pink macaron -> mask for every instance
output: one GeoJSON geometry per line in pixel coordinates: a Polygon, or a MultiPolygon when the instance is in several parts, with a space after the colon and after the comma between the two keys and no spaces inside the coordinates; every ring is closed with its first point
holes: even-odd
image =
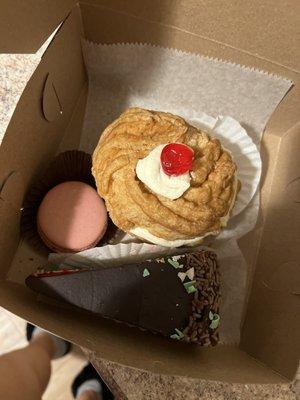
{"type": "Polygon", "coordinates": [[[38,231],[45,244],[51,249],[57,252],[76,252],[95,247],[104,235],[107,228],[107,211],[103,200],[101,199],[96,190],[89,185],[78,181],[69,181],[60,184],[54,187],[46,194],[39,207],[37,215],[37,221],[38,231]]]}

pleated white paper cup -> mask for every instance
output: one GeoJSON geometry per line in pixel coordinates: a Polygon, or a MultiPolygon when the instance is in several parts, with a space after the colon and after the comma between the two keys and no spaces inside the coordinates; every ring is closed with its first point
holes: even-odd
{"type": "Polygon", "coordinates": [[[146,243],[136,243],[121,243],[113,245],[108,245],[87,250],[74,254],[64,254],[50,253],[48,261],[49,259],[50,264],[54,264],[61,267],[102,267],[115,266],[127,263],[135,263],[147,259],[154,258],[165,255],[172,255],[182,253],[182,250],[169,248],[146,243]]]}
{"type": "Polygon", "coordinates": [[[228,116],[220,116],[214,118],[204,113],[200,113],[196,118],[188,119],[189,124],[202,129],[212,136],[220,139],[222,146],[231,153],[233,159],[237,166],[237,178],[241,184],[241,188],[238,193],[235,205],[231,213],[232,217],[237,215],[245,209],[253,197],[259,184],[261,174],[262,164],[259,150],[245,129],[241,126],[239,122],[233,118],[228,116]]]}

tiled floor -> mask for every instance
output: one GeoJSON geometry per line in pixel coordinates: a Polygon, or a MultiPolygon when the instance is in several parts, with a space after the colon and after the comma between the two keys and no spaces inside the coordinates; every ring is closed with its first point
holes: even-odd
{"type": "MultiPolygon", "coordinates": [[[[86,361],[78,348],[75,348],[70,354],[52,363],[52,375],[47,389],[43,397],[43,400],[69,400],[73,399],[70,389],[73,379],[86,363],[86,361]]],[[[24,332],[25,332],[25,321],[19,318],[0,307],[0,355],[7,352],[20,348],[26,345],[27,343],[24,332]]]]}

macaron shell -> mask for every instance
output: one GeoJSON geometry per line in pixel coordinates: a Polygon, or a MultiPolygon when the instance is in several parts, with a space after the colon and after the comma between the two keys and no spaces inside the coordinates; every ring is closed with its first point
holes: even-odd
{"type": "Polygon", "coordinates": [[[106,230],[107,224],[107,211],[104,202],[99,196],[95,189],[85,183],[72,181],[73,182],[65,182],[56,186],[47,193],[42,202],[38,210],[37,219],[38,230],[42,239],[48,247],[56,251],[62,251],[77,252],[95,246],[103,236],[106,230]]]}
{"type": "Polygon", "coordinates": [[[95,241],[84,247],[80,248],[74,248],[72,249],[68,248],[64,248],[53,243],[46,237],[39,225],[40,224],[37,224],[37,228],[39,236],[47,247],[55,252],[60,253],[75,253],[83,251],[97,246],[97,245],[105,234],[107,227],[107,223],[106,225],[103,230],[103,231],[95,241]]]}

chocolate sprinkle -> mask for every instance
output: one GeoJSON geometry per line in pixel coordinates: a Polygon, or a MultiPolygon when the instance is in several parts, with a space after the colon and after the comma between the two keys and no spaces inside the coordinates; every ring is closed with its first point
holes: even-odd
{"type": "Polygon", "coordinates": [[[196,343],[203,346],[216,345],[219,339],[218,327],[220,318],[218,314],[219,310],[220,297],[220,275],[216,253],[209,251],[199,251],[201,252],[190,254],[186,254],[186,270],[193,267],[195,274],[194,278],[196,282],[192,284],[197,290],[194,294],[194,298],[192,302],[192,315],[189,317],[188,326],[183,330],[184,336],[182,340],[189,342],[196,343]]]}

